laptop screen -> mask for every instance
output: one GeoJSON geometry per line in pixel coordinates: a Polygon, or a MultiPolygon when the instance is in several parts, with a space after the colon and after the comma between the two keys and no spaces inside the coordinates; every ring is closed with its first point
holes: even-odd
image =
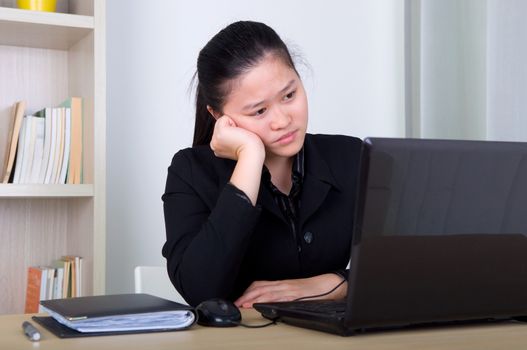
{"type": "Polygon", "coordinates": [[[362,174],[352,249],[351,281],[348,297],[352,310],[348,317],[348,323],[377,326],[493,317],[498,318],[527,314],[527,180],[527,143],[441,140],[369,138],[365,140],[362,168],[362,174]]]}
{"type": "Polygon", "coordinates": [[[386,139],[366,139],[365,145],[369,150],[369,174],[367,182],[367,193],[362,230],[363,235],[400,235],[411,234],[428,235],[474,233],[527,233],[527,143],[427,140],[406,139],[402,140],[386,139]]]}

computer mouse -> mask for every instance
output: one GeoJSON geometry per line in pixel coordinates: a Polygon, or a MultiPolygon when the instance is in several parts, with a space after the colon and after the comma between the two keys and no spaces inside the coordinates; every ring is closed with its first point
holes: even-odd
{"type": "Polygon", "coordinates": [[[197,322],[199,325],[216,327],[230,327],[237,326],[241,320],[241,314],[239,309],[232,302],[222,299],[216,298],[214,299],[206,300],[196,306],[197,318],[198,316],[197,322]]]}

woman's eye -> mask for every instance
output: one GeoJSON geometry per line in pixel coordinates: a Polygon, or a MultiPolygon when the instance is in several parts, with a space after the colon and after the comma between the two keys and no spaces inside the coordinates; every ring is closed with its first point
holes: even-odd
{"type": "Polygon", "coordinates": [[[296,92],[297,91],[293,91],[284,96],[284,100],[289,100],[293,98],[296,92]]]}
{"type": "Polygon", "coordinates": [[[254,113],[255,116],[259,116],[265,113],[267,109],[268,108],[262,108],[258,110],[254,113]]]}

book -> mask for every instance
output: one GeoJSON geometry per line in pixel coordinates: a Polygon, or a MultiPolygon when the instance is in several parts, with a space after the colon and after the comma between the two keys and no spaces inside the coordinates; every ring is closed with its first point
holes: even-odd
{"type": "Polygon", "coordinates": [[[196,321],[195,311],[192,307],[147,294],[119,294],[117,295],[105,295],[41,301],[44,310],[57,322],[69,328],[82,333],[94,333],[143,331],[160,330],[175,330],[188,328],[196,321]]]}
{"type": "Polygon", "coordinates": [[[70,148],[68,165],[67,178],[66,182],[69,184],[80,184],[83,182],[82,173],[83,149],[83,131],[82,98],[78,97],[71,97],[62,103],[60,106],[70,108],[71,122],[70,133],[71,131],[70,140],[70,148]]]}
{"type": "Polygon", "coordinates": [[[27,120],[27,124],[25,130],[26,134],[24,140],[24,154],[19,182],[23,184],[30,183],[31,170],[33,163],[35,147],[36,140],[37,126],[37,121],[35,116],[29,115],[23,118],[27,120]]]}
{"type": "Polygon", "coordinates": [[[43,276],[42,269],[38,267],[28,267],[28,274],[26,292],[25,309],[25,313],[35,313],[39,312],[39,309],[41,297],[41,288],[43,284],[43,276]]]}
{"type": "Polygon", "coordinates": [[[28,267],[28,274],[26,292],[25,313],[31,313],[42,312],[42,307],[39,302],[48,298],[49,288],[50,270],[48,267],[38,266],[33,267],[28,267]]]}
{"type": "Polygon", "coordinates": [[[71,297],[68,295],[69,281],[69,274],[70,276],[69,267],[69,262],[62,259],[55,261],[53,265],[59,272],[58,277],[60,281],[58,288],[62,289],[56,293],[58,299],[71,297]]]}
{"type": "Polygon", "coordinates": [[[83,296],[82,290],[83,284],[82,282],[83,278],[83,267],[82,269],[83,263],[83,258],[81,257],[76,257],[77,267],[77,288],[78,294],[77,296],[79,297],[83,296]]]}
{"type": "Polygon", "coordinates": [[[57,184],[59,178],[62,162],[62,158],[64,154],[64,131],[65,117],[63,111],[63,109],[59,108],[55,108],[57,115],[57,121],[55,125],[56,129],[56,133],[55,134],[56,138],[55,158],[53,164],[53,169],[51,178],[50,183],[57,184]]]}
{"type": "Polygon", "coordinates": [[[16,154],[16,161],[14,173],[13,178],[13,183],[17,184],[20,183],[21,176],[22,172],[22,166],[24,159],[24,155],[26,147],[25,144],[27,124],[28,124],[27,118],[23,118],[20,130],[16,154]]]}
{"type": "Polygon", "coordinates": [[[63,298],[66,298],[71,297],[71,262],[64,260],[61,261],[64,263],[64,272],[63,293],[63,298]]]}
{"type": "Polygon", "coordinates": [[[51,147],[51,130],[52,124],[51,108],[46,108],[36,113],[45,120],[44,143],[40,173],[39,171],[38,183],[43,184],[45,183],[46,173],[47,170],[51,147]]]}
{"type": "Polygon", "coordinates": [[[69,272],[68,290],[67,295],[70,297],[78,297],[82,295],[79,289],[80,266],[79,262],[81,257],[69,256],[62,256],[62,260],[68,262],[68,274],[69,272]]]}
{"type": "Polygon", "coordinates": [[[44,299],[45,300],[50,300],[53,298],[53,294],[55,277],[55,269],[50,267],[46,267],[47,271],[47,282],[46,295],[44,299]]]}
{"type": "Polygon", "coordinates": [[[39,179],[44,150],[45,126],[45,119],[38,116],[34,116],[33,123],[35,124],[34,145],[33,159],[32,163],[31,168],[28,172],[28,183],[38,183],[39,179]]]}
{"type": "Polygon", "coordinates": [[[53,292],[52,299],[62,299],[63,297],[62,290],[63,292],[63,284],[64,268],[62,267],[55,267],[55,276],[53,288],[53,292]]]}
{"type": "Polygon", "coordinates": [[[36,116],[30,115],[23,118],[21,133],[19,138],[17,156],[16,161],[15,174],[13,179],[13,183],[19,183],[23,184],[28,183],[36,183],[38,180],[42,159],[44,144],[45,122],[43,118],[36,116]]]}
{"type": "Polygon", "coordinates": [[[8,140],[8,145],[4,165],[4,170],[3,183],[7,183],[11,181],[16,154],[20,131],[22,124],[23,117],[25,109],[25,101],[19,101],[14,104],[13,109],[13,119],[12,126],[9,133],[8,140]]]}
{"type": "Polygon", "coordinates": [[[70,156],[71,132],[71,108],[62,108],[65,117],[64,132],[64,155],[62,159],[62,164],[60,164],[60,173],[58,183],[62,184],[66,184],[66,179],[69,162],[70,156]]]}
{"type": "Polygon", "coordinates": [[[28,118],[28,122],[26,130],[26,136],[25,141],[26,145],[24,161],[22,164],[22,169],[21,178],[20,182],[24,184],[29,182],[31,169],[33,162],[35,146],[36,136],[36,124],[33,116],[28,115],[24,118],[28,118]]]}
{"type": "Polygon", "coordinates": [[[55,162],[55,159],[57,151],[57,132],[58,114],[56,108],[49,108],[50,126],[50,131],[49,135],[50,143],[49,158],[48,156],[44,184],[51,184],[52,182],[53,170],[55,162]]]}
{"type": "MultiPolygon", "coordinates": [[[[46,298],[47,291],[48,275],[48,269],[45,267],[38,267],[41,271],[41,277],[40,296],[39,301],[45,300],[46,298]]],[[[42,306],[40,304],[39,307],[38,312],[42,312],[43,310],[42,306]]]]}

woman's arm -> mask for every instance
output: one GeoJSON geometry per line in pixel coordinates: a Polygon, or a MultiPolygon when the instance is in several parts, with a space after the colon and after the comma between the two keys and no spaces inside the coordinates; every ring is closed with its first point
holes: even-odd
{"type": "Polygon", "coordinates": [[[238,128],[232,119],[227,116],[222,116],[216,121],[214,131],[210,145],[214,153],[217,157],[235,160],[238,161],[236,165],[230,180],[231,183],[246,194],[255,206],[259,189],[262,169],[265,158],[265,149],[261,140],[257,135],[242,128],[238,128]]]}
{"type": "Polygon", "coordinates": [[[167,259],[168,272],[173,283],[189,304],[195,305],[204,300],[214,297],[227,297],[232,291],[237,278],[240,265],[250,240],[250,235],[259,218],[260,210],[253,205],[257,198],[263,161],[259,156],[260,152],[264,154],[263,147],[258,137],[256,145],[243,145],[243,137],[253,137],[237,130],[226,130],[219,124],[219,135],[232,143],[230,147],[225,145],[225,141],[217,143],[213,148],[217,156],[238,160],[231,178],[231,184],[227,184],[218,197],[215,207],[211,210],[197,193],[191,162],[183,152],[176,154],[169,169],[166,188],[163,198],[167,240],[163,248],[163,254],[167,259]],[[250,198],[252,204],[240,195],[240,189],[250,198]],[[258,141],[262,148],[258,149],[258,141]]]}
{"type": "Polygon", "coordinates": [[[251,284],[244,293],[235,303],[237,306],[247,308],[252,307],[253,303],[281,301],[290,301],[301,298],[317,295],[324,294],[330,291],[340,284],[340,286],[334,291],[324,296],[308,299],[316,299],[333,300],[345,298],[347,293],[347,282],[342,283],[344,279],[337,274],[329,273],[308,278],[274,281],[256,281],[251,284]]]}
{"type": "Polygon", "coordinates": [[[171,281],[189,304],[195,305],[204,300],[215,297],[226,297],[232,292],[243,256],[250,240],[250,235],[260,216],[260,209],[254,206],[239,194],[238,189],[228,183],[221,191],[214,208],[210,209],[196,191],[193,182],[193,173],[189,160],[184,153],[177,153],[169,169],[163,203],[167,239],[163,249],[163,255],[167,260],[168,273],[171,281]]]}

